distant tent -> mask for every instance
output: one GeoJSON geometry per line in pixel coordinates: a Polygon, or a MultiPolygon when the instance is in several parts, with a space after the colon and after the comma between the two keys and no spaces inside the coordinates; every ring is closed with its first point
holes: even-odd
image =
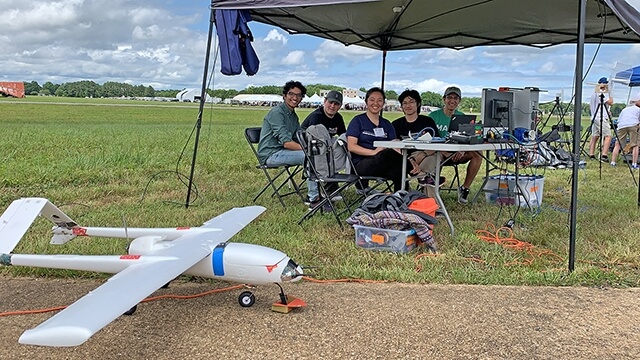
{"type": "Polygon", "coordinates": [[[623,83],[631,87],[640,86],[640,65],[635,67],[631,68],[618,72],[612,80],[613,81],[623,83]]]}
{"type": "Polygon", "coordinates": [[[0,93],[6,96],[12,96],[18,98],[25,98],[25,90],[23,82],[0,82],[0,93]]]}
{"type": "Polygon", "coordinates": [[[365,102],[362,98],[358,97],[349,97],[345,96],[343,99],[343,104],[349,104],[360,105],[364,105],[365,103],[365,102]]]}
{"type": "Polygon", "coordinates": [[[271,102],[275,103],[284,101],[282,95],[262,94],[238,94],[233,99],[234,102],[245,103],[258,103],[271,102]]]}
{"type": "Polygon", "coordinates": [[[323,103],[324,99],[317,94],[314,93],[310,98],[310,100],[309,102],[316,104],[318,104],[323,103]]]}

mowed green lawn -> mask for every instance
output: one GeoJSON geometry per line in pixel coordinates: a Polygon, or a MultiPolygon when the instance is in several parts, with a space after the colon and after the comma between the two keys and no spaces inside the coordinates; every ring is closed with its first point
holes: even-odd
{"type": "MultiPolygon", "coordinates": [[[[269,108],[206,107],[203,117],[190,207],[185,207],[198,109],[197,104],[185,104],[99,99],[29,98],[23,99],[0,99],[0,207],[2,211],[14,200],[21,197],[46,197],[83,226],[146,227],[195,226],[233,207],[251,205],[253,197],[265,183],[264,175],[255,168],[255,159],[242,133],[247,126],[259,126],[269,108]]],[[[638,286],[640,278],[640,227],[637,199],[638,189],[630,171],[621,164],[615,168],[591,160],[579,174],[578,217],[576,244],[576,271],[567,272],[569,241],[570,170],[523,169],[525,173],[545,176],[543,205],[537,212],[488,204],[481,193],[478,202],[469,206],[458,205],[455,192],[442,194],[457,229],[453,238],[444,219],[434,230],[439,249],[437,256],[420,256],[420,250],[405,254],[373,252],[355,247],[353,228],[340,229],[331,214],[317,215],[300,226],[296,222],[308,210],[297,197],[287,197],[285,210],[276,199],[264,196],[256,202],[268,210],[232,240],[266,245],[284,251],[302,265],[318,267],[312,273],[319,279],[365,279],[410,282],[537,285],[638,286]],[[512,217],[515,221],[512,237],[527,244],[516,249],[485,241],[476,232],[489,227],[500,227],[512,217]]],[[[15,253],[51,253],[118,254],[126,252],[126,240],[79,238],[63,246],[49,245],[51,223],[39,219],[16,249],[15,253]]],[[[97,274],[15,267],[0,269],[2,275],[101,276],[97,274]]],[[[479,175],[471,192],[478,191],[482,180],[479,175]]],[[[297,112],[302,120],[310,110],[301,109],[297,112]]],[[[356,113],[344,111],[345,119],[349,120],[356,113]]],[[[392,121],[400,113],[384,113],[392,121]]],[[[500,236],[507,239],[511,235],[503,232],[500,236]]],[[[558,121],[551,117],[549,126],[558,121]]],[[[446,177],[452,178],[448,167],[446,177]]]]}

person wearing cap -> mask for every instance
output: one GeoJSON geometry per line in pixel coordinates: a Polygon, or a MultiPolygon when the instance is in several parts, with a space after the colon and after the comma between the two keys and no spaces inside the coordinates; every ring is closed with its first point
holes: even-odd
{"type": "MultiPolygon", "coordinates": [[[[454,164],[459,164],[468,163],[465,178],[463,183],[458,190],[458,202],[462,204],[467,204],[470,191],[470,187],[478,172],[482,165],[482,157],[480,153],[475,151],[468,151],[464,152],[458,152],[453,154],[449,153],[442,153],[443,157],[454,164]]],[[[436,123],[441,136],[445,138],[448,134],[452,115],[465,115],[457,109],[461,100],[461,90],[457,87],[451,86],[445,89],[443,97],[444,104],[443,108],[432,112],[429,115],[436,123]]]]}
{"type": "Polygon", "coordinates": [[[639,152],[638,147],[639,143],[640,119],[640,92],[631,95],[628,106],[622,110],[618,118],[617,137],[617,141],[613,150],[611,160],[611,165],[616,167],[616,160],[621,148],[621,142],[626,141],[627,136],[629,137],[629,141],[625,148],[625,152],[629,151],[627,147],[632,148],[632,162],[631,167],[636,170],[639,170],[638,159],[639,152]]]}
{"type": "Polygon", "coordinates": [[[316,109],[307,116],[301,125],[301,129],[306,129],[310,126],[315,125],[324,125],[332,137],[341,135],[346,132],[345,124],[342,116],[339,112],[343,99],[342,93],[338,91],[332,90],[327,93],[324,99],[323,106],[316,109]]]}
{"type": "Polygon", "coordinates": [[[602,143],[600,160],[604,162],[609,162],[608,153],[611,140],[610,107],[613,103],[613,98],[609,95],[608,80],[606,77],[601,77],[596,85],[595,90],[590,99],[591,125],[591,138],[589,146],[589,157],[595,160],[595,152],[598,141],[602,135],[602,143]],[[605,97],[609,98],[605,101],[605,97]]]}

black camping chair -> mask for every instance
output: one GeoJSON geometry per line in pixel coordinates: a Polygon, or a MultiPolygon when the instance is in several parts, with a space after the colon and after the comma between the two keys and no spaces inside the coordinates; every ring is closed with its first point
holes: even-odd
{"type": "Polygon", "coordinates": [[[298,221],[298,224],[311,217],[319,211],[323,212],[325,208],[329,208],[333,214],[341,228],[344,228],[340,216],[347,212],[351,213],[355,208],[352,207],[344,193],[346,189],[356,184],[360,179],[356,174],[344,174],[335,172],[335,166],[333,156],[333,150],[331,144],[325,140],[318,138],[299,130],[296,134],[298,141],[301,145],[305,154],[305,167],[309,180],[317,183],[319,192],[321,198],[319,202],[298,221]],[[319,157],[326,158],[327,169],[321,169],[316,162],[319,157]],[[340,196],[342,200],[335,204],[330,199],[340,196]],[[338,203],[343,203],[344,209],[337,209],[338,203]]]}
{"type": "Polygon", "coordinates": [[[336,141],[337,143],[342,149],[346,153],[348,165],[347,165],[350,170],[350,172],[358,176],[359,180],[363,182],[371,184],[372,181],[374,185],[370,185],[367,189],[362,189],[361,196],[355,201],[359,204],[372,192],[378,191],[383,192],[392,192],[393,187],[393,183],[387,179],[382,177],[361,175],[357,171],[353,162],[351,153],[348,149],[347,143],[345,139],[340,136],[336,141]]]}
{"type": "Polygon", "coordinates": [[[461,185],[460,183],[459,170],[459,165],[467,163],[469,161],[462,163],[454,163],[450,161],[445,161],[442,165],[442,167],[452,167],[454,171],[454,175],[451,181],[448,186],[444,186],[439,190],[442,191],[446,191],[448,192],[455,191],[457,192],[461,185]]]}
{"type": "Polygon", "coordinates": [[[302,168],[300,165],[286,166],[276,166],[278,167],[268,166],[260,162],[258,155],[257,148],[260,139],[261,127],[251,127],[245,129],[245,137],[253,152],[258,163],[255,167],[262,170],[268,182],[254,198],[253,200],[254,204],[260,196],[269,188],[273,189],[272,197],[276,195],[283,207],[286,207],[283,198],[289,195],[296,194],[304,201],[304,198],[301,192],[300,187],[295,181],[294,176],[301,172],[302,168]],[[282,188],[289,183],[293,190],[286,193],[281,192],[282,188]],[[276,186],[276,181],[282,177],[284,178],[280,184],[276,186]]]}

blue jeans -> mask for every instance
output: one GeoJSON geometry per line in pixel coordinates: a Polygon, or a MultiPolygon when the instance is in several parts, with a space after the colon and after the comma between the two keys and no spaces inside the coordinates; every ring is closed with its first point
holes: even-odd
{"type": "MultiPolygon", "coordinates": [[[[303,150],[293,150],[283,149],[276,152],[269,156],[266,160],[266,166],[303,165],[305,157],[303,150]]],[[[316,182],[307,180],[308,194],[307,193],[308,199],[312,201],[317,199],[319,196],[318,186],[316,182]]]]}

